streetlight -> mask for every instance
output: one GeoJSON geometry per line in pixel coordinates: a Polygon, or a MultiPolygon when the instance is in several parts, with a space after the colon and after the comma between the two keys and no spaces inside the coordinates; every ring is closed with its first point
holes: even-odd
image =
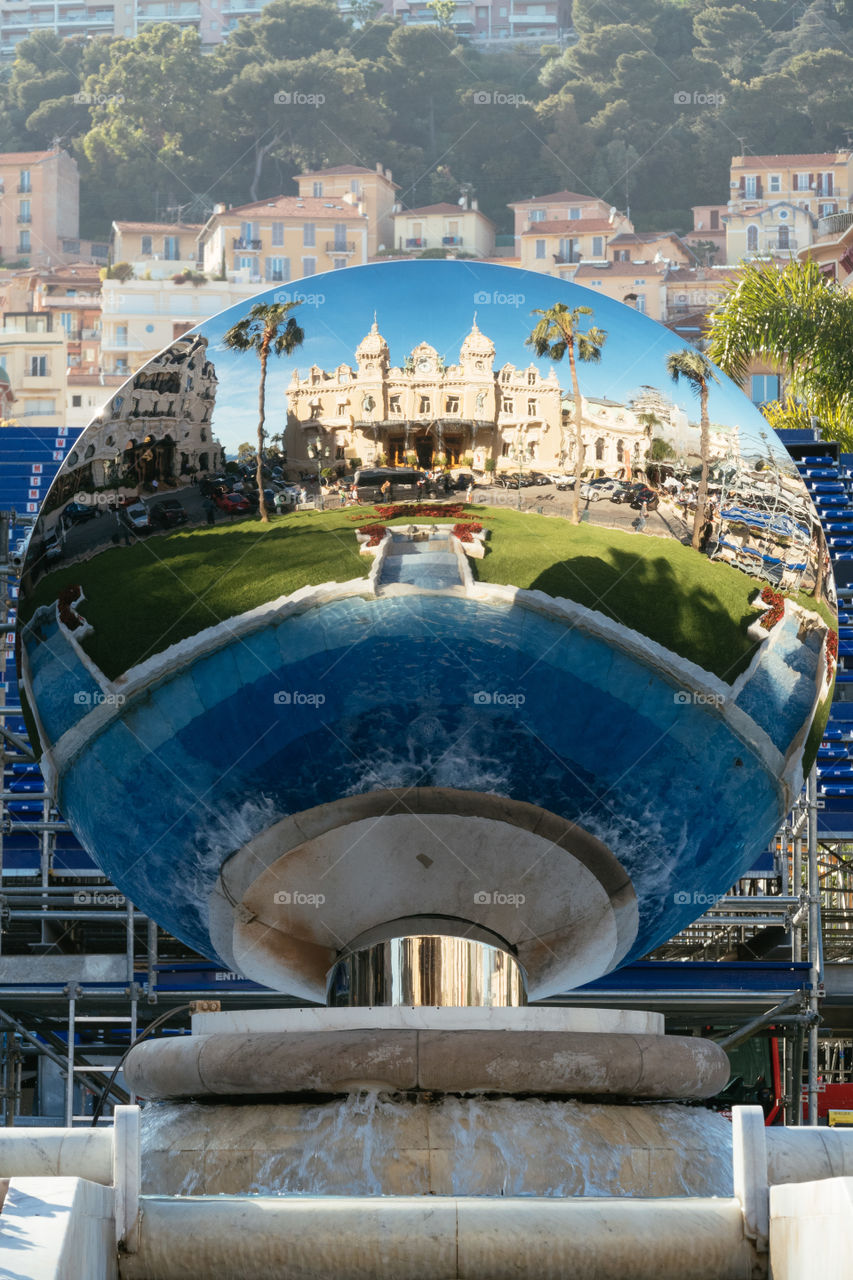
{"type": "Polygon", "coordinates": [[[323,511],[324,505],[322,487],[322,464],[324,459],[328,460],[331,456],[331,450],[329,445],[325,445],[319,436],[308,444],[307,450],[309,458],[316,461],[318,482],[318,508],[323,511]]]}

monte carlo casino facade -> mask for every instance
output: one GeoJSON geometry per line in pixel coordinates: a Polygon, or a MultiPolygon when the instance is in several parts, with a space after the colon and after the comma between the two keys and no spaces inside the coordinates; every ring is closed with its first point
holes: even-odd
{"type": "Polygon", "coordinates": [[[451,466],[473,457],[475,469],[484,470],[486,458],[494,458],[498,469],[515,469],[522,454],[525,461],[557,465],[560,455],[561,389],[554,369],[544,378],[533,364],[523,370],[509,364],[495,370],[495,346],[475,323],[461,346],[458,364],[447,365],[435,348],[425,342],[416,346],[400,368],[391,366],[389,346],[375,322],[355,352],[355,370],[345,363],[328,372],[313,365],[304,378],[295,370],[287,391],[289,459],[308,457],[307,445],[319,439],[331,458],[375,463],[384,457],[389,464],[403,464],[414,454],[420,467],[429,468],[443,457],[451,466]]]}

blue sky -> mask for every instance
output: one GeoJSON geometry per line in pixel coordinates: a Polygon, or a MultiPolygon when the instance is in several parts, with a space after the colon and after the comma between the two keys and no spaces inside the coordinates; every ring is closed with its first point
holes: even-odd
{"type": "MultiPolygon", "coordinates": [[[[684,346],[673,333],[627,306],[576,285],[515,268],[469,261],[417,260],[380,263],[323,274],[272,288],[252,301],[284,295],[305,297],[294,313],[306,335],[304,344],[293,356],[271,360],[267,388],[267,429],[273,434],[285,427],[286,389],[294,367],[304,374],[313,363],[330,370],[343,362],[354,366],[354,351],[376,316],[380,331],[389,343],[392,364],[399,365],[420,341],[431,342],[450,364],[458,361],[460,345],[470,330],[475,311],[479,328],[496,344],[496,368],[508,361],[525,368],[532,360],[546,376],[552,366],[548,360],[535,360],[525,341],[535,321],[530,312],[564,300],[568,306],[589,305],[595,311],[589,322],[608,331],[600,364],[579,364],[579,378],[583,393],[625,403],[643,384],[655,386],[686,410],[691,421],[698,421],[698,402],[686,383],[673,384],[664,367],[667,354],[684,346]]],[[[248,310],[249,303],[240,303],[197,327],[208,339],[219,382],[212,428],[231,456],[239,443],[256,437],[259,364],[255,353],[238,353],[221,347],[224,332],[248,310]]],[[[742,451],[767,449],[757,433],[770,431],[764,419],[738,387],[720,375],[721,384],[712,387],[709,407],[712,423],[740,426],[742,451]]],[[[568,361],[556,366],[561,386],[569,387],[568,361]]],[[[774,453],[787,465],[787,454],[770,433],[774,453]]]]}

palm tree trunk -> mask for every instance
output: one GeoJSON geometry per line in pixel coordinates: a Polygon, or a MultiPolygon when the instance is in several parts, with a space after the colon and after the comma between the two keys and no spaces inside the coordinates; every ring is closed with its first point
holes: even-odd
{"type": "Polygon", "coordinates": [[[814,601],[819,604],[822,599],[825,577],[826,549],[825,535],[821,525],[818,521],[817,528],[817,560],[815,572],[814,601]]]}
{"type": "Polygon", "coordinates": [[[702,528],[705,518],[705,510],[707,499],[709,468],[709,449],[708,390],[707,383],[703,381],[700,388],[700,424],[700,444],[701,466],[700,480],[697,496],[697,502],[692,535],[692,546],[694,550],[699,550],[702,528]]]}
{"type": "Polygon", "coordinates": [[[574,335],[568,341],[568,351],[574,400],[575,425],[576,429],[575,442],[576,453],[575,466],[575,478],[573,494],[571,522],[576,525],[580,523],[580,492],[582,480],[583,458],[582,415],[582,400],[577,376],[574,346],[574,335]]]}
{"type": "Polygon", "coordinates": [[[261,372],[259,387],[259,409],[257,463],[256,476],[259,494],[259,514],[261,522],[268,522],[269,518],[264,497],[263,476],[263,458],[265,411],[265,386],[270,335],[265,335],[260,350],[261,372]]]}

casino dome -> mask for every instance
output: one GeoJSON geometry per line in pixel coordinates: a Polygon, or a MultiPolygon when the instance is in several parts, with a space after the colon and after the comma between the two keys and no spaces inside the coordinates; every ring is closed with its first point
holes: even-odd
{"type": "MultiPolygon", "coordinates": [[[[311,295],[291,290],[302,344],[269,359],[265,385],[268,524],[252,505],[250,457],[256,441],[260,359],[232,342],[248,302],[202,323],[126,381],[86,431],[48,493],[22,577],[19,623],[20,677],[47,781],[64,816],[107,874],[140,908],[190,945],[270,987],[320,1001],[336,958],[361,940],[419,928],[492,939],[518,957],[534,999],[573,988],[644,954],[696,918],[748,868],[788,811],[829,710],[835,659],[835,597],[819,523],[798,474],[771,430],[740,390],[645,315],[561,280],[474,261],[386,262],[313,277],[311,295]],[[579,402],[564,358],[529,341],[540,312],[555,308],[584,331],[597,329],[600,360],[578,362],[579,402]],[[44,550],[52,532],[63,549],[58,559],[44,550]]],[[[275,306],[273,290],[251,302],[275,306]]]]}

